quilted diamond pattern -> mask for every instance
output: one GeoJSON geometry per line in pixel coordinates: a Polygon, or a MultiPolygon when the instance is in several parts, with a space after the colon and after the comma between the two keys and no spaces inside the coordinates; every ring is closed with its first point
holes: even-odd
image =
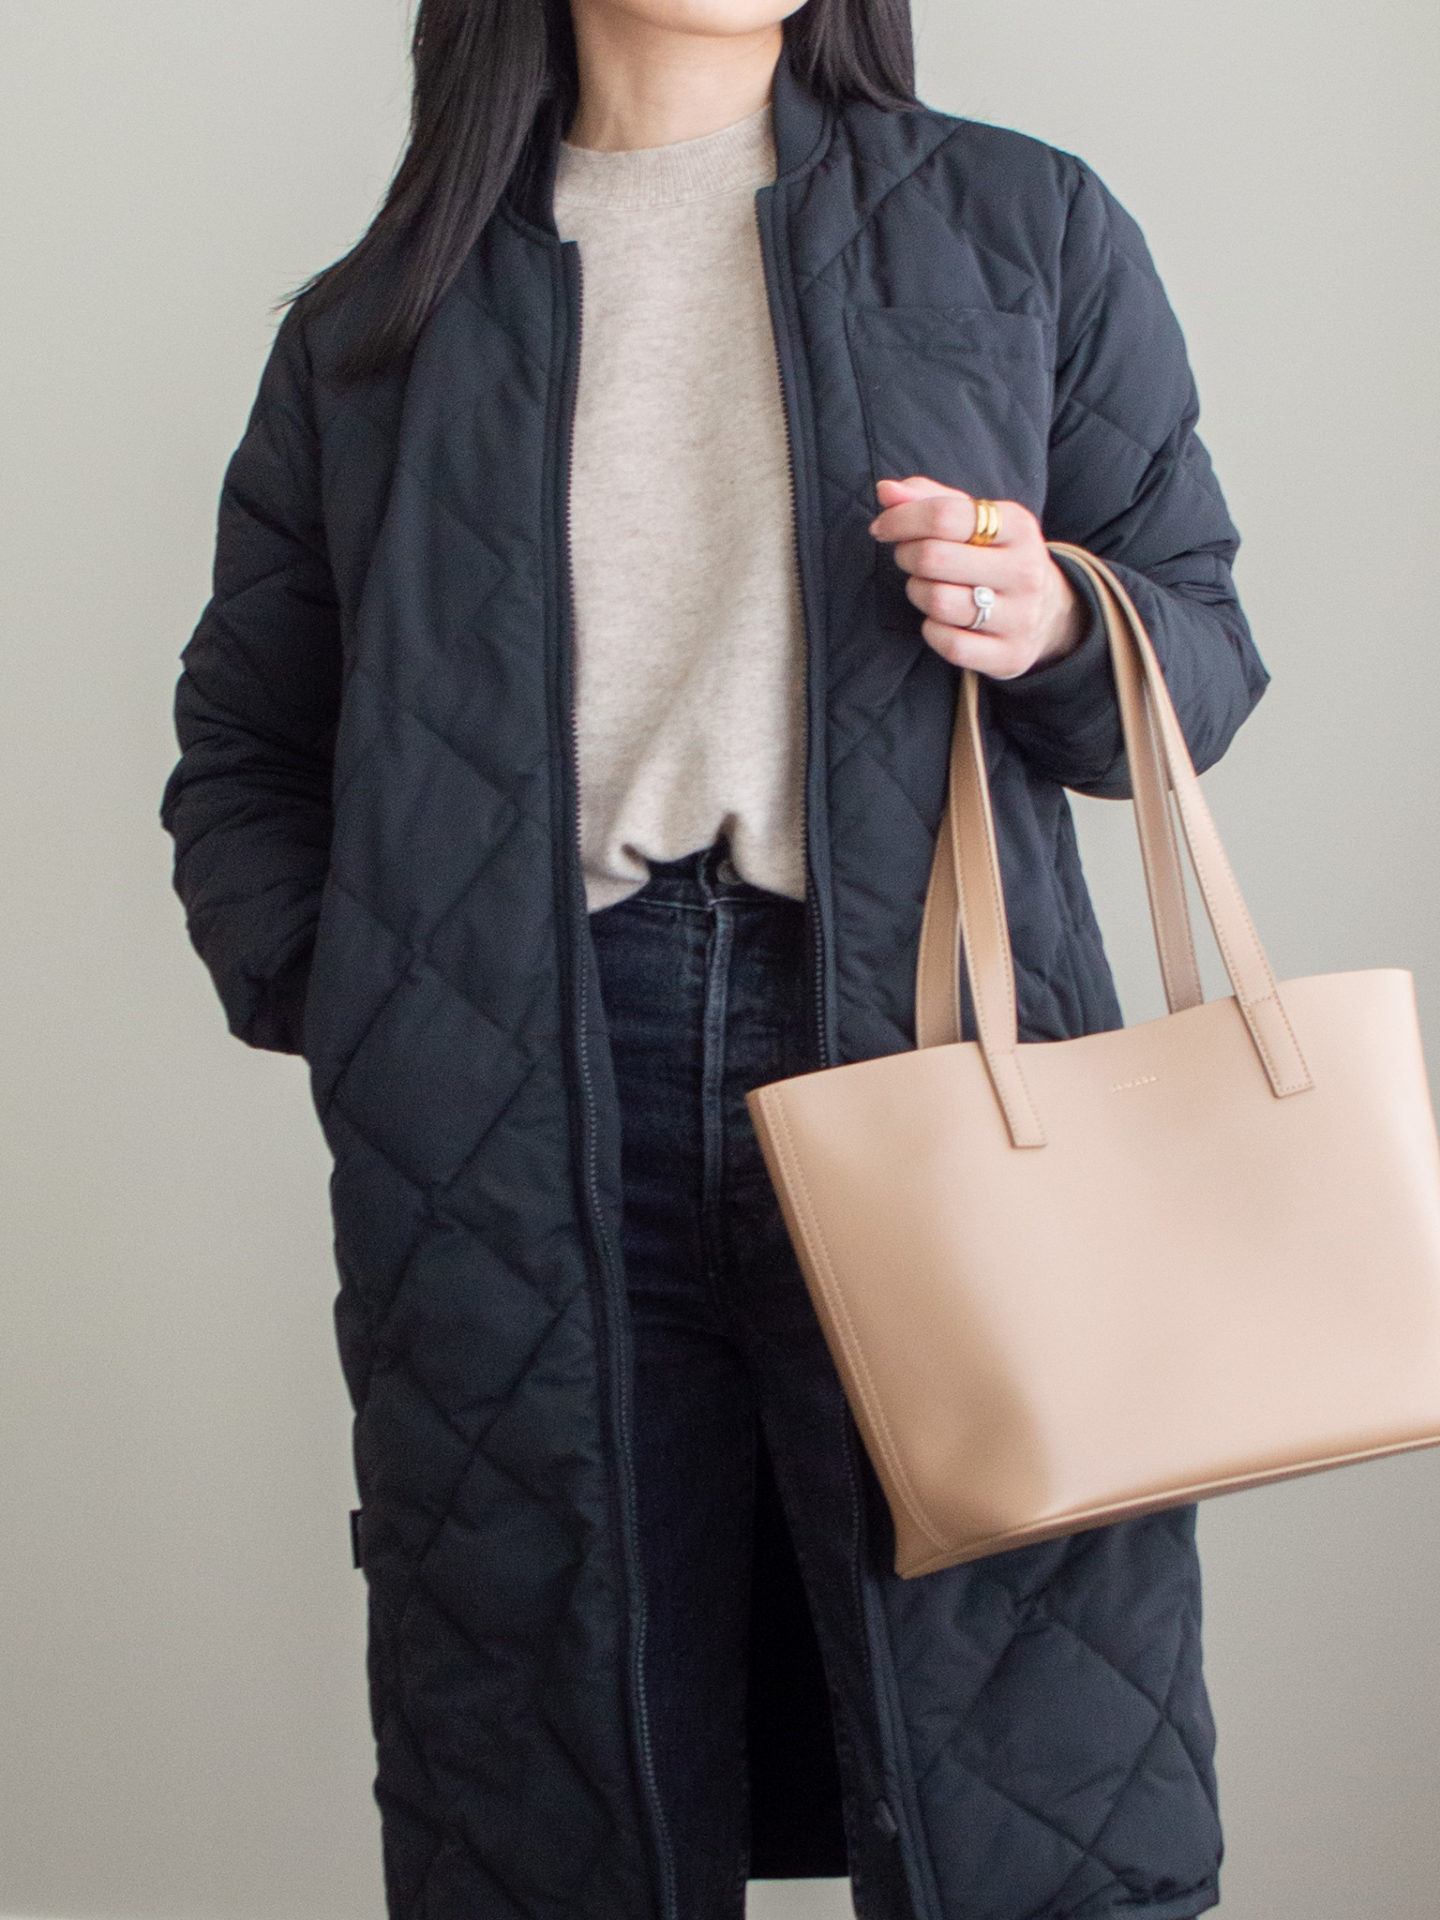
{"type": "MultiPolygon", "coordinates": [[[[213,595],[187,647],[175,704],[181,755],[161,803],[189,925],[236,1032],[253,1045],[305,1053],[334,1165],[338,1345],[351,1397],[370,1618],[369,1674],[391,1914],[403,1920],[664,1920],[650,1854],[628,1677],[631,1615],[616,1503],[626,1435],[616,1413],[613,1312],[586,1215],[589,1184],[614,1214],[619,1120],[605,1074],[580,1087],[571,1040],[584,933],[563,906],[569,822],[557,804],[556,501],[563,304],[557,257],[532,191],[493,218],[406,368],[347,389],[327,376],[354,317],[290,310],[221,494],[213,595]]],[[[781,68],[774,111],[786,185],[775,188],[811,640],[824,740],[809,823],[828,937],[827,1014],[845,1060],[909,1047],[920,911],[943,794],[955,687],[865,533],[881,473],[913,470],[1030,503],[1050,531],[1116,563],[1148,618],[1198,765],[1217,757],[1266,684],[1229,578],[1237,538],[1194,428],[1198,409],[1180,335],[1134,222],[1073,155],[924,108],[890,114],[855,101],[826,117],[781,68]]],[[[882,1510],[863,1577],[876,1689],[912,1913],[882,1920],[1180,1920],[1214,1902],[1219,1843],[1191,1513],[1185,1510],[906,1582],[892,1576],[882,1510]]],[[[1024,1019],[1034,1035],[1096,1030],[1119,1020],[1062,789],[1127,790],[1109,669],[1095,631],[1063,663],[988,689],[992,776],[1024,1019]]]]}

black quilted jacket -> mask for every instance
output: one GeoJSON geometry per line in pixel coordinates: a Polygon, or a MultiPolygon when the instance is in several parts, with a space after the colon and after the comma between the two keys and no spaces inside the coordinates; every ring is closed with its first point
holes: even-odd
{"type": "MultiPolygon", "coordinates": [[[[638,1688],[636,1555],[629,1478],[616,1103],[597,1002],[577,848],[564,503],[583,296],[576,244],[560,244],[549,209],[557,122],[546,110],[503,202],[405,368],[344,391],[326,376],[356,316],[287,314],[223,488],[213,595],[186,650],[176,703],[181,756],[162,802],[189,926],[237,1034],[254,1046],[304,1052],[334,1166],[338,1342],[351,1395],[389,1901],[398,1920],[670,1920],[638,1688]]],[[[828,1061],[850,1061],[913,1046],[913,984],[923,893],[942,801],[957,675],[923,640],[892,554],[869,537],[876,476],[916,474],[1032,506],[1048,530],[1114,562],[1148,620],[1197,764],[1216,760],[1266,684],[1230,581],[1237,539],[1195,428],[1197,404],[1181,336],[1137,228],[1084,163],[1034,140],[931,110],[822,105],[781,58],[773,95],[779,178],[755,196],[789,427],[809,660],[808,862],[814,1020],[828,1061]]],[[[899,1582],[877,1506],[863,1598],[889,1783],[874,1818],[895,1838],[917,1920],[1175,1920],[1214,1903],[1219,1846],[1191,1508],[899,1582]]],[[[1119,797],[1127,791],[1110,668],[1094,628],[1074,654],[985,692],[989,754],[1025,1034],[1053,1038],[1118,1024],[1120,1014],[1084,884],[1064,787],[1119,797]]],[[[755,1752],[755,1875],[845,1871],[832,1810],[795,1797],[818,1773],[755,1752]]],[[[761,1582],[755,1632],[775,1630],[761,1582]]]]}

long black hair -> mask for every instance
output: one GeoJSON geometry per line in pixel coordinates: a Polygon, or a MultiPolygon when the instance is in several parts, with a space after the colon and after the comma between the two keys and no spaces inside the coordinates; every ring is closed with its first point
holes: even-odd
{"type": "MultiPolygon", "coordinates": [[[[579,74],[569,0],[420,0],[411,46],[414,77],[409,141],[379,211],[363,237],[348,253],[282,298],[279,307],[304,298],[307,312],[323,312],[359,286],[372,289],[364,323],[335,371],[343,381],[375,374],[409,352],[487,222],[519,159],[541,105],[554,100],[567,128],[579,101],[579,74]]],[[[915,104],[915,70],[910,0],[808,0],[782,23],[788,52],[800,79],[823,99],[862,98],[887,109],[915,104]]]]}

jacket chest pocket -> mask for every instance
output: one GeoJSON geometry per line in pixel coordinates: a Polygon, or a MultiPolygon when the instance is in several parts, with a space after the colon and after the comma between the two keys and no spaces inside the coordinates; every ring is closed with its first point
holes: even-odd
{"type": "MultiPolygon", "coordinates": [[[[847,337],[863,413],[873,478],[920,475],[978,496],[1021,501],[1038,514],[1045,498],[1053,381],[1050,329],[1034,316],[962,307],[903,306],[846,309],[847,337]]],[[[892,546],[876,543],[874,578],[877,618],[883,627],[918,633],[923,616],[905,595],[906,576],[895,562],[892,546]]]]}

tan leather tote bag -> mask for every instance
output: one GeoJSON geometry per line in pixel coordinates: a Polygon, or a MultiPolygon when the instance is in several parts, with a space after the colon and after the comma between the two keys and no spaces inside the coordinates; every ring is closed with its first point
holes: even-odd
{"type": "Polygon", "coordinates": [[[973,671],[964,672],[946,807],[930,877],[917,970],[917,1050],[783,1079],[749,1093],[748,1105],[829,1347],[895,1520],[896,1572],[906,1577],[1183,1502],[1440,1442],[1440,1158],[1409,972],[1372,970],[1275,982],[1208,812],[1150,639],[1121,582],[1093,555],[1057,544],[1093,581],[1105,610],[1169,1016],[1075,1039],[1017,1045],[1015,991],[973,671]],[[1204,1003],[1171,805],[1171,795],[1234,994],[1204,1003]],[[975,1006],[978,1043],[958,1039],[961,955],[975,1006]]]}

